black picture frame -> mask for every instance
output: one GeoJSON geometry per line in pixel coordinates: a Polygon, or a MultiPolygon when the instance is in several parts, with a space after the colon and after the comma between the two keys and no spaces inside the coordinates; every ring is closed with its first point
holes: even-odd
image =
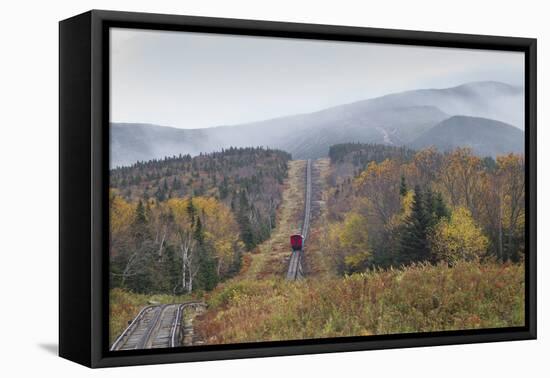
{"type": "Polygon", "coordinates": [[[59,167],[60,171],[59,278],[59,356],[90,367],[102,367],[273,356],[472,343],[535,339],[537,334],[536,295],[536,39],[367,28],[153,14],[93,10],[62,21],[59,25],[59,167]],[[525,137],[526,165],[526,252],[525,264],[526,314],[524,327],[339,338],[226,345],[197,346],[168,349],[110,352],[108,346],[108,292],[107,259],[108,236],[109,110],[108,27],[121,27],[228,34],[432,46],[525,52],[525,137]]]}

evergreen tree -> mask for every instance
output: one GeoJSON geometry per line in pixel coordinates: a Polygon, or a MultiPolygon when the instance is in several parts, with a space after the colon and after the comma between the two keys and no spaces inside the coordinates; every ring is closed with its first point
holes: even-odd
{"type": "Polygon", "coordinates": [[[400,188],[400,194],[401,196],[405,196],[407,193],[408,189],[406,183],[405,176],[403,175],[401,175],[400,188]]]}
{"type": "Polygon", "coordinates": [[[433,191],[429,187],[424,191],[423,196],[424,196],[423,200],[425,209],[425,213],[427,218],[428,227],[433,227],[436,223],[438,219],[436,218],[435,213],[435,199],[433,191]]]}
{"type": "Polygon", "coordinates": [[[136,207],[134,224],[145,224],[147,220],[146,215],[146,211],[144,206],[142,200],[139,200],[137,205],[136,207]]]}
{"type": "Polygon", "coordinates": [[[415,186],[411,213],[407,218],[404,225],[400,242],[400,249],[398,259],[398,263],[406,265],[415,262],[427,261],[431,260],[427,237],[428,228],[430,227],[431,219],[425,205],[425,201],[424,194],[419,186],[415,186]]]}
{"type": "Polygon", "coordinates": [[[497,164],[495,160],[491,157],[485,157],[482,161],[483,166],[486,167],[487,170],[491,172],[494,172],[496,169],[497,168],[497,164]]]}
{"type": "Polygon", "coordinates": [[[193,197],[190,197],[189,201],[187,205],[187,212],[191,222],[191,224],[194,224],[195,221],[196,209],[193,202],[193,197]]]}
{"type": "Polygon", "coordinates": [[[199,270],[197,274],[195,288],[202,289],[208,291],[213,290],[216,286],[219,281],[216,269],[216,262],[212,255],[211,251],[209,247],[205,245],[199,245],[199,251],[198,258],[199,270]]]}
{"type": "Polygon", "coordinates": [[[433,210],[435,217],[439,220],[444,217],[449,218],[450,216],[450,211],[446,204],[445,203],[442,196],[440,192],[436,192],[434,199],[433,210]]]}
{"type": "Polygon", "coordinates": [[[194,238],[201,246],[204,242],[204,231],[202,225],[202,223],[200,217],[197,217],[197,220],[194,229],[194,238]]]}
{"type": "Polygon", "coordinates": [[[155,193],[155,197],[156,197],[158,202],[161,202],[165,200],[166,195],[163,189],[159,186],[156,192],[155,193]]]}
{"type": "Polygon", "coordinates": [[[250,210],[250,206],[245,191],[241,189],[239,197],[239,209],[237,219],[237,221],[239,224],[241,232],[241,238],[244,243],[247,250],[250,250],[255,247],[256,243],[255,242],[254,232],[250,220],[248,216],[250,210]]]}
{"type": "Polygon", "coordinates": [[[180,183],[177,177],[178,176],[174,176],[173,182],[172,185],[172,190],[179,190],[181,186],[180,187],[180,183]]]}
{"type": "Polygon", "coordinates": [[[149,200],[146,200],[145,203],[146,203],[145,208],[145,216],[147,220],[152,218],[152,210],[151,205],[149,200]]]}
{"type": "Polygon", "coordinates": [[[132,227],[135,238],[137,248],[140,247],[147,234],[147,210],[143,204],[142,200],[139,200],[135,212],[134,221],[132,227]]]}
{"type": "Polygon", "coordinates": [[[228,193],[228,183],[227,178],[224,174],[223,180],[219,188],[220,197],[221,199],[225,199],[227,197],[228,193]]]}
{"type": "Polygon", "coordinates": [[[429,227],[432,227],[436,225],[442,217],[450,217],[450,212],[443,200],[441,193],[437,192],[434,193],[429,187],[425,192],[425,196],[424,200],[427,213],[429,220],[429,227]]]}

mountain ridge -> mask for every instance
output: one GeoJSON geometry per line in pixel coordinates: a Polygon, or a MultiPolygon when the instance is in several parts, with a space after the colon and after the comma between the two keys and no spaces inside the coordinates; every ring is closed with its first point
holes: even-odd
{"type": "Polygon", "coordinates": [[[444,120],[456,115],[461,115],[491,119],[513,125],[502,120],[510,119],[510,113],[521,113],[523,98],[523,88],[499,82],[472,82],[449,88],[437,89],[423,89],[394,93],[379,97],[336,106],[309,113],[305,113],[254,122],[197,129],[181,129],[170,126],[161,126],[144,123],[111,123],[111,167],[131,164],[135,162],[182,154],[196,155],[219,150],[229,147],[261,146],[285,150],[295,158],[316,158],[327,155],[329,146],[336,143],[355,142],[378,143],[392,145],[406,145],[413,142],[421,135],[444,120]],[[503,106],[512,102],[514,106],[503,106]]]}
{"type": "Polygon", "coordinates": [[[475,154],[494,157],[505,152],[512,153],[523,153],[524,147],[523,143],[524,139],[524,132],[508,124],[498,121],[479,117],[459,116],[452,116],[422,134],[408,146],[412,148],[424,148],[432,146],[436,147],[439,151],[448,151],[460,147],[468,147],[472,149],[475,154]]]}

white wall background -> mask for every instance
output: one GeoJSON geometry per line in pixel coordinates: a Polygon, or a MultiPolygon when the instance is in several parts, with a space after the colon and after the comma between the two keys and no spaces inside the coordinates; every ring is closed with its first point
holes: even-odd
{"type": "Polygon", "coordinates": [[[545,164],[550,164],[550,150],[544,146],[550,142],[550,129],[546,127],[545,106],[548,102],[549,76],[545,68],[550,64],[550,27],[544,1],[414,0],[353,1],[245,0],[169,0],[21,1],[3,2],[0,39],[0,89],[2,96],[0,111],[0,218],[2,222],[0,256],[0,375],[6,377],[42,375],[63,377],[98,376],[158,377],[162,375],[196,377],[278,377],[303,375],[321,377],[363,376],[488,377],[549,376],[550,327],[546,321],[549,313],[548,291],[549,287],[550,260],[545,256],[550,244],[546,214],[550,214],[550,178],[545,164]],[[539,39],[538,79],[539,167],[539,341],[533,341],[302,356],[95,370],[86,369],[56,356],[57,335],[58,159],[58,21],[91,8],[316,23],[421,30],[535,37],[539,39]]]}

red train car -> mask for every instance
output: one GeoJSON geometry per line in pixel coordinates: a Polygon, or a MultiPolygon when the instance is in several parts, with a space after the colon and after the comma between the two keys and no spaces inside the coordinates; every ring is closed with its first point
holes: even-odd
{"type": "Polygon", "coordinates": [[[303,236],[300,234],[295,234],[290,236],[290,242],[293,250],[301,250],[303,246],[303,236]]]}

